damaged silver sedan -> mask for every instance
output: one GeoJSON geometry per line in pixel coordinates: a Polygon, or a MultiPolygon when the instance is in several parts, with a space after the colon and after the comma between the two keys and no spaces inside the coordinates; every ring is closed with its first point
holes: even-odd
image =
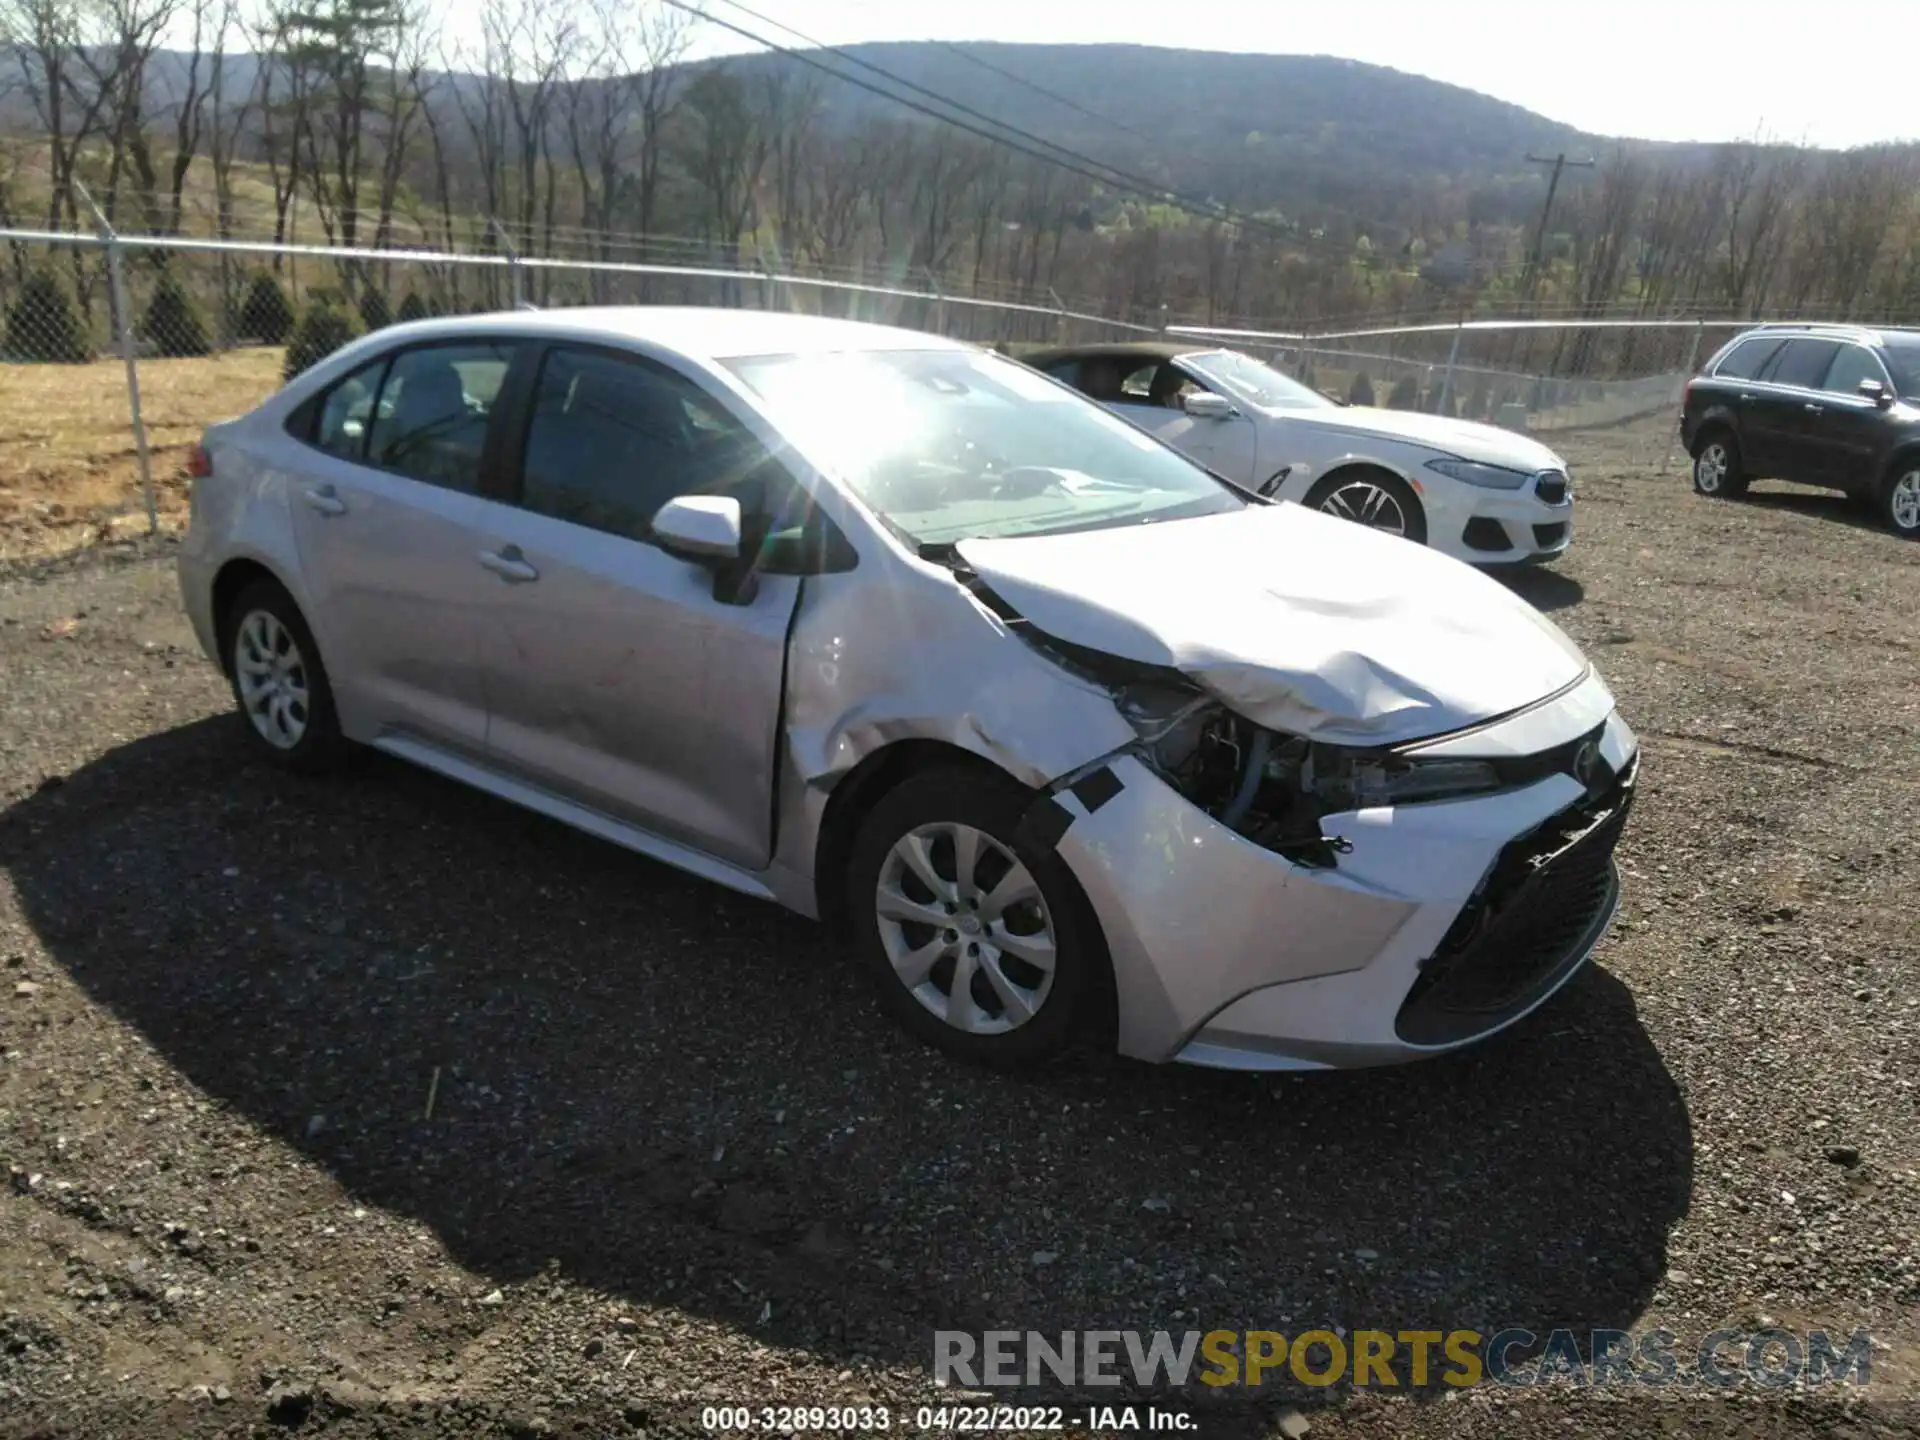
{"type": "Polygon", "coordinates": [[[1497,583],[1435,552],[1239,490],[1059,383],[991,353],[913,332],[782,314],[636,307],[482,316],[391,327],[346,347],[245,417],[210,428],[194,455],[193,521],[179,561],[185,604],[202,644],[227,673],[253,745],[289,768],[321,769],[357,742],[403,757],[739,891],[846,925],[887,1006],[909,1029],[955,1054],[995,1064],[1035,1061],[1093,1035],[1131,1056],[1254,1070],[1402,1061],[1464,1045],[1516,1021],[1568,980],[1606,929],[1619,897],[1612,854],[1633,798],[1638,746],[1599,675],[1556,627],[1497,583]]]}

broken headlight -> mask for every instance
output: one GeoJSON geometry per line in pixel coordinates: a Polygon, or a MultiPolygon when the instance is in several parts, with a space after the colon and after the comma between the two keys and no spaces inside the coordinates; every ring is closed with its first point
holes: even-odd
{"type": "Polygon", "coordinates": [[[1140,755],[1171,785],[1203,811],[1246,838],[1301,864],[1331,867],[1346,842],[1324,836],[1319,821],[1327,815],[1355,810],[1462,797],[1500,789],[1503,782],[1494,765],[1479,760],[1419,759],[1323,744],[1257,727],[1204,695],[1168,686],[1134,686],[1118,697],[1121,710],[1140,735],[1140,755]]]}
{"type": "Polygon", "coordinates": [[[1446,759],[1407,759],[1396,756],[1317,745],[1312,748],[1310,785],[1311,791],[1339,809],[1363,809],[1469,796],[1497,789],[1503,784],[1494,766],[1486,761],[1446,759]]]}

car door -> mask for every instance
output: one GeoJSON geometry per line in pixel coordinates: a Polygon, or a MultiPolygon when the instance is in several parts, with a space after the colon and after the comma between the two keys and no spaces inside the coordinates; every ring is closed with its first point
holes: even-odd
{"type": "Polygon", "coordinates": [[[1184,376],[1189,388],[1220,395],[1234,405],[1234,414],[1218,418],[1188,417],[1193,423],[1190,445],[1182,448],[1217,474],[1244,485],[1253,486],[1268,476],[1258,473],[1260,424],[1249,412],[1244,402],[1175,362],[1175,369],[1184,376]]]}
{"type": "Polygon", "coordinates": [[[1821,413],[1815,416],[1807,437],[1810,467],[1818,482],[1858,494],[1870,489],[1876,477],[1874,463],[1885,421],[1881,407],[1858,390],[1862,381],[1874,380],[1892,392],[1892,382],[1878,356],[1864,345],[1844,341],[1839,347],[1822,382],[1821,413]]]}
{"type": "Polygon", "coordinates": [[[1820,388],[1839,347],[1839,341],[1803,336],[1790,339],[1760,376],[1759,384],[1741,393],[1754,395],[1751,401],[1743,401],[1743,455],[1752,473],[1802,483],[1819,483],[1820,459],[1817,437],[1826,397],[1820,388]]]}
{"type": "Polygon", "coordinates": [[[682,494],[734,490],[750,515],[779,505],[791,481],[727,405],[677,369],[624,350],[555,343],[544,349],[526,387],[519,441],[508,463],[516,479],[513,504],[490,507],[487,550],[504,561],[482,612],[491,698],[487,743],[492,764],[553,793],[745,868],[764,868],[771,856],[773,794],[788,631],[801,584],[795,576],[763,574],[748,595],[727,599],[711,569],[670,555],[649,540],[651,518],[666,501],[682,494]]]}
{"type": "Polygon", "coordinates": [[[485,596],[476,562],[491,413],[514,352],[511,342],[464,339],[456,343],[417,345],[383,355],[335,384],[294,417],[295,436],[308,446],[288,496],[311,612],[346,730],[359,738],[412,737],[476,756],[483,752],[488,712],[474,604],[485,596]]]}

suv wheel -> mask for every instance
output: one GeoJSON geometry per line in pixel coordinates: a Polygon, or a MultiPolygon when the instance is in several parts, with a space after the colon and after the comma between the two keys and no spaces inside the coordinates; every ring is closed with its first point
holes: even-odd
{"type": "Polygon", "coordinates": [[[1693,458],[1693,486],[1697,493],[1714,498],[1738,498],[1746,492],[1748,479],[1741,467],[1738,446],[1731,434],[1724,430],[1712,430],[1701,439],[1693,458]]]}
{"type": "Polygon", "coordinates": [[[1019,822],[1034,797],[1008,778],[980,769],[945,767],[912,776],[881,799],[859,829],[848,870],[848,906],[861,956],[875,976],[887,1008],[907,1030],[958,1058],[1012,1068],[1050,1058],[1070,1047],[1092,1017],[1105,962],[1103,946],[1064,861],[1019,835],[1019,822]]]}
{"type": "Polygon", "coordinates": [[[1920,461],[1909,459],[1898,467],[1885,489],[1881,506],[1883,518],[1890,529],[1896,534],[1909,539],[1920,538],[1920,461]]]}

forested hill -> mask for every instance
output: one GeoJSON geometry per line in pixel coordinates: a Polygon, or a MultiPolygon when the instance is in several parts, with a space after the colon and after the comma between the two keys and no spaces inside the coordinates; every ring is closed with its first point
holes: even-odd
{"type": "MultiPolygon", "coordinates": [[[[1539,202],[1543,173],[1524,159],[1532,153],[1603,154],[1617,144],[1477,92],[1396,70],[1333,57],[1241,54],[1114,44],[1046,45],[908,42],[849,46],[846,55],[1055,143],[1192,193],[1203,193],[1249,208],[1275,208],[1309,218],[1327,209],[1367,221],[1398,219],[1408,200],[1423,192],[1466,190],[1480,197],[1481,218],[1502,219],[1539,202]],[[1078,110],[1018,81],[1053,92],[1078,110]]],[[[824,107],[841,114],[908,116],[910,111],[781,56],[764,54],[724,61],[744,74],[778,68],[816,78],[824,107]]],[[[883,77],[828,55],[835,67],[884,86],[883,77]]]]}

